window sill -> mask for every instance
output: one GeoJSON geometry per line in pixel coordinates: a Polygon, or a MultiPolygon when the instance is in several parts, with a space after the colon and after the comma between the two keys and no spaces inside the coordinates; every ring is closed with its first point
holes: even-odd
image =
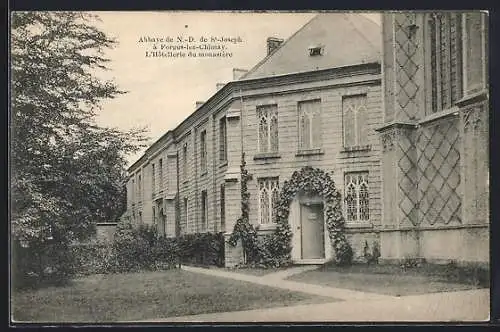
{"type": "Polygon", "coordinates": [[[372,148],[372,146],[370,145],[362,145],[364,146],[359,146],[343,147],[343,149],[341,152],[347,153],[350,152],[367,151],[370,151],[372,148]]]}
{"type": "Polygon", "coordinates": [[[348,229],[362,229],[373,228],[373,225],[368,221],[364,221],[362,222],[347,222],[345,223],[345,227],[348,229]]]}
{"type": "Polygon", "coordinates": [[[259,224],[255,226],[256,230],[261,231],[271,230],[275,230],[277,226],[276,224],[259,224]]]}
{"type": "Polygon", "coordinates": [[[297,151],[296,155],[297,157],[304,156],[322,155],[324,154],[324,153],[323,149],[319,148],[315,149],[306,149],[297,151]]]}
{"type": "Polygon", "coordinates": [[[277,152],[270,152],[266,153],[259,153],[255,155],[253,159],[255,160],[259,160],[276,159],[281,158],[280,154],[277,152]]]}
{"type": "Polygon", "coordinates": [[[487,89],[483,89],[480,91],[468,94],[466,94],[463,98],[459,100],[455,103],[458,107],[462,107],[470,104],[484,100],[488,99],[488,91],[487,89]]]}
{"type": "Polygon", "coordinates": [[[224,167],[228,165],[228,161],[226,160],[224,161],[219,161],[222,163],[217,167],[221,168],[224,167]]]}
{"type": "Polygon", "coordinates": [[[454,106],[454,107],[449,108],[429,115],[419,121],[418,124],[421,125],[428,123],[448,117],[456,115],[458,115],[458,107],[454,106]]]}

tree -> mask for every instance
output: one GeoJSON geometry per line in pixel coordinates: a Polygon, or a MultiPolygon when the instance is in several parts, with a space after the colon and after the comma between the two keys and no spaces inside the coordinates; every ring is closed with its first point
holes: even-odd
{"type": "Polygon", "coordinates": [[[143,128],[126,131],[98,126],[95,120],[104,100],[124,94],[113,81],[106,80],[99,76],[109,61],[104,55],[104,51],[115,46],[116,42],[93,25],[97,17],[84,12],[14,12],[11,21],[11,130],[10,134],[11,198],[11,225],[13,239],[29,245],[55,243],[63,247],[69,243],[87,239],[93,234],[96,222],[109,221],[118,217],[123,204],[121,199],[126,173],[126,155],[144,146],[145,140],[143,128]]]}

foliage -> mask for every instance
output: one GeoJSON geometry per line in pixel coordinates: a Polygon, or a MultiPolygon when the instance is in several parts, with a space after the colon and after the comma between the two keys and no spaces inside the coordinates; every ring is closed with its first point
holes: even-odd
{"type": "MultiPolygon", "coordinates": [[[[11,218],[13,238],[30,247],[32,252],[49,252],[42,247],[60,248],[62,252],[50,253],[63,258],[70,243],[87,240],[95,233],[95,223],[116,220],[123,211],[123,198],[126,161],[126,154],[136,151],[144,143],[143,130],[121,131],[96,125],[96,118],[103,102],[124,93],[111,81],[106,80],[102,74],[109,60],[104,57],[104,51],[114,46],[116,42],[91,24],[97,17],[86,13],[64,12],[17,12],[12,14],[11,53],[11,143],[10,147],[11,183],[11,218]]],[[[24,274],[35,272],[24,270],[24,274]]]]}
{"type": "Polygon", "coordinates": [[[246,263],[253,264],[259,261],[260,251],[258,245],[257,233],[253,225],[249,221],[249,203],[250,195],[247,184],[251,176],[246,169],[245,153],[242,153],[242,156],[240,168],[241,198],[241,215],[236,222],[232,233],[228,241],[229,244],[234,247],[240,240],[242,246],[246,263]]]}
{"type": "Polygon", "coordinates": [[[19,240],[14,239],[12,242],[11,273],[11,279],[13,288],[18,288],[37,287],[43,285],[56,285],[65,283],[74,273],[72,256],[68,245],[64,243],[41,241],[34,241],[28,246],[23,245],[19,240]]]}
{"type": "Polygon", "coordinates": [[[176,239],[179,250],[180,259],[182,263],[188,264],[205,265],[217,266],[221,267],[224,266],[224,238],[222,233],[196,233],[194,234],[185,234],[176,239]]]}
{"type": "Polygon", "coordinates": [[[288,220],[290,209],[290,204],[297,194],[312,195],[319,195],[323,197],[326,220],[326,224],[333,248],[334,252],[334,262],[339,265],[351,264],[353,255],[353,251],[346,238],[344,232],[345,222],[342,214],[341,201],[341,195],[336,189],[333,181],[328,173],[320,169],[307,166],[293,173],[291,179],[285,182],[280,193],[280,200],[277,209],[277,228],[274,235],[274,241],[280,243],[281,250],[280,251],[282,257],[288,260],[291,250],[290,245],[292,234],[288,220]]]}
{"type": "Polygon", "coordinates": [[[229,245],[236,246],[241,239],[247,265],[266,267],[280,267],[291,263],[291,240],[293,235],[289,223],[290,204],[297,194],[318,195],[323,197],[325,204],[326,223],[334,252],[334,262],[339,265],[352,264],[353,252],[344,234],[344,219],[342,214],[340,193],[336,189],[333,181],[328,173],[316,168],[306,167],[294,172],[290,180],[285,181],[280,193],[280,198],[277,208],[277,226],[273,233],[262,236],[258,236],[254,226],[250,224],[248,216],[249,208],[249,196],[247,185],[249,177],[243,153],[241,167],[241,205],[242,213],[235,225],[229,241],[229,245]]]}
{"type": "Polygon", "coordinates": [[[136,225],[126,222],[118,223],[113,242],[108,244],[96,243],[84,245],[73,246],[72,251],[75,258],[75,270],[80,274],[86,275],[98,273],[119,273],[152,270],[162,270],[174,268],[181,263],[203,265],[224,266],[224,239],[222,233],[204,233],[188,234],[173,238],[158,235],[156,226],[150,225],[136,225]]]}
{"type": "Polygon", "coordinates": [[[110,244],[100,243],[89,243],[87,244],[80,244],[71,246],[71,253],[74,258],[73,262],[74,266],[75,274],[80,275],[105,274],[116,270],[115,265],[115,261],[113,256],[112,247],[110,244]]]}
{"type": "Polygon", "coordinates": [[[371,252],[370,253],[370,248],[367,241],[365,239],[365,242],[363,250],[365,260],[367,264],[377,264],[380,256],[380,250],[378,242],[375,241],[373,244],[371,252]]]}

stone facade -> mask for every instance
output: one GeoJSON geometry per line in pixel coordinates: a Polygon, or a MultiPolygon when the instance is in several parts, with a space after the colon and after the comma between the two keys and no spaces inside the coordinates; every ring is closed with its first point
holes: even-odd
{"type": "Polygon", "coordinates": [[[382,165],[384,217],[381,229],[381,246],[382,258],[388,260],[399,260],[409,258],[423,258],[427,260],[488,263],[489,257],[488,235],[489,231],[488,204],[488,97],[486,71],[487,64],[486,39],[487,29],[484,13],[396,13],[383,15],[384,54],[383,59],[385,103],[384,125],[378,129],[383,143],[382,165]],[[474,69],[474,76],[466,75],[474,69]]]}
{"type": "MultiPolygon", "coordinates": [[[[129,170],[127,219],[155,225],[167,236],[200,232],[223,232],[228,238],[240,213],[240,173],[241,153],[245,152],[247,168],[252,177],[248,184],[250,196],[250,221],[263,234],[273,230],[273,200],[281,184],[305,165],[329,171],[345,202],[347,234],[357,259],[362,259],[364,246],[380,245],[382,260],[388,261],[417,258],[439,261],[488,262],[488,151],[488,104],[485,76],[478,89],[477,71],[471,71],[475,90],[466,90],[467,84],[458,73],[467,73],[465,65],[457,73],[458,63],[480,59],[485,67],[486,52],[481,56],[452,56],[469,46],[459,47],[457,30],[467,36],[468,14],[446,18],[454,27],[439,26],[443,33],[437,34],[436,26],[429,27],[430,13],[420,14],[383,14],[382,27],[376,27],[352,14],[319,15],[250,71],[237,70],[233,81],[223,86],[182,123],[153,144],[129,170]],[[345,28],[351,42],[339,54],[328,53],[344,42],[336,29],[330,29],[329,22],[337,28],[345,28]],[[430,43],[429,33],[452,41],[441,54],[430,43]],[[436,52],[443,60],[440,64],[452,63],[438,81],[432,63],[438,63],[436,52]],[[309,48],[312,41],[324,48],[316,58],[310,57],[309,48]],[[294,58],[299,50],[304,52],[303,62],[286,61],[286,56],[294,58]],[[381,34],[383,38],[380,46],[373,34],[381,34]],[[447,30],[454,38],[444,38],[447,30]],[[429,47],[436,51],[429,56],[429,47]],[[311,71],[312,62],[318,63],[311,71]]],[[[327,261],[332,254],[326,235],[324,259],[306,260],[301,254],[307,240],[300,232],[300,205],[305,202],[297,198],[289,220],[294,231],[292,257],[296,263],[315,263],[327,261]]],[[[226,266],[242,263],[242,249],[226,245],[226,266]]]]}

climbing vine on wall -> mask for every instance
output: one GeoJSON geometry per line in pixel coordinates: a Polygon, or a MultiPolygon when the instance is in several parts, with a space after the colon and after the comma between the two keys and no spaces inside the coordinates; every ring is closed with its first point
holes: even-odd
{"type": "Polygon", "coordinates": [[[314,195],[318,195],[322,197],[324,201],[326,224],[334,253],[333,259],[336,264],[343,265],[351,263],[353,254],[352,249],[345,236],[345,221],[342,213],[341,196],[337,190],[333,180],[328,173],[320,169],[307,166],[299,170],[294,172],[290,180],[284,182],[280,195],[280,200],[277,209],[277,218],[276,239],[290,242],[292,235],[288,219],[290,211],[290,204],[297,194],[314,195]]]}
{"type": "Polygon", "coordinates": [[[334,182],[328,173],[320,169],[307,166],[298,171],[294,172],[290,180],[285,181],[281,190],[279,202],[276,207],[277,211],[276,230],[268,235],[258,236],[254,226],[249,223],[249,195],[247,185],[250,176],[247,171],[243,153],[241,167],[241,206],[242,214],[235,224],[233,232],[229,240],[230,245],[235,246],[241,240],[245,256],[245,264],[250,265],[255,265],[267,267],[277,267],[291,264],[291,240],[293,235],[288,219],[292,200],[299,194],[323,196],[327,228],[334,252],[333,260],[336,264],[343,265],[351,263],[353,254],[352,249],[345,236],[345,223],[343,218],[340,193],[336,190],[334,182]]]}
{"type": "Polygon", "coordinates": [[[257,257],[259,256],[257,244],[258,240],[256,231],[252,224],[249,221],[249,201],[250,195],[248,191],[247,183],[251,176],[246,169],[245,154],[243,153],[240,167],[241,197],[241,215],[236,222],[232,233],[228,241],[231,246],[235,247],[240,239],[242,245],[246,264],[252,264],[260,259],[257,257]]]}

